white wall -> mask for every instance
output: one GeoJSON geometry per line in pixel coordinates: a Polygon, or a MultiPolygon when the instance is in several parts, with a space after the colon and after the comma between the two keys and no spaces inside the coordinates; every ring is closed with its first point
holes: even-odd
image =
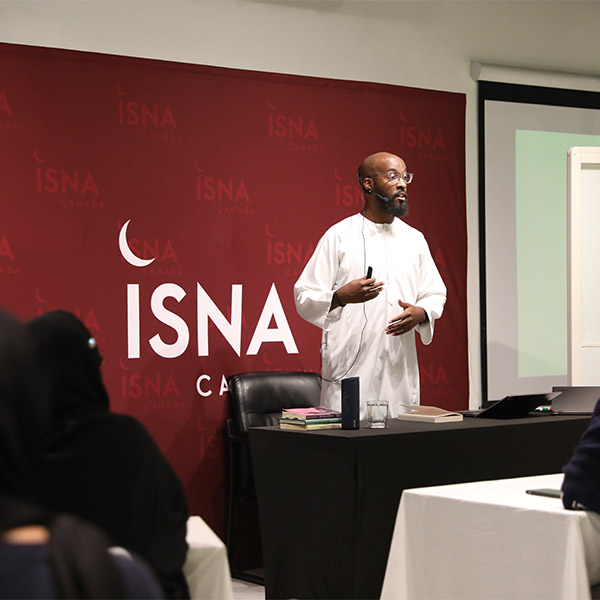
{"type": "Polygon", "coordinates": [[[600,77],[600,35],[600,1],[473,1],[327,0],[323,1],[225,0],[18,1],[0,1],[0,42],[65,48],[236,68],[385,83],[467,93],[466,157],[469,252],[468,300],[471,392],[471,406],[480,404],[479,296],[476,84],[470,77],[470,61],[600,77]]]}

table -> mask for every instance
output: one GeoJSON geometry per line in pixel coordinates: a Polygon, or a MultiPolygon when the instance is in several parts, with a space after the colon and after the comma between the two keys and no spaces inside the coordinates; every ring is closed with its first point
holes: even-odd
{"type": "Polygon", "coordinates": [[[395,527],[382,593],[382,599],[498,599],[590,599],[590,586],[586,558],[593,571],[600,563],[600,515],[590,512],[565,510],[560,499],[528,495],[525,490],[535,488],[560,488],[563,474],[538,476],[406,490],[402,496],[395,527]]]}
{"type": "Polygon", "coordinates": [[[265,598],[380,598],[399,500],[404,489],[436,485],[555,473],[567,462],[589,422],[589,416],[538,415],[523,419],[503,420],[465,418],[462,422],[435,424],[390,420],[388,429],[293,431],[270,427],[250,428],[249,434],[259,508],[265,577],[265,598]]]}
{"type": "Polygon", "coordinates": [[[187,534],[186,538],[189,546],[187,557],[183,570],[187,580],[192,600],[204,600],[208,599],[233,600],[232,586],[226,547],[220,539],[199,516],[190,516],[187,523],[187,534]]]}

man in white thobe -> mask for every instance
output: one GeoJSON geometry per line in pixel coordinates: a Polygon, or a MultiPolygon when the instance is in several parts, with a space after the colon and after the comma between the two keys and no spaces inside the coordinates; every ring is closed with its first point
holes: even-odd
{"type": "Polygon", "coordinates": [[[350,377],[360,377],[360,419],[366,419],[366,402],[372,400],[385,400],[389,402],[390,418],[398,414],[400,404],[419,404],[419,374],[415,338],[415,331],[419,333],[423,344],[432,342],[435,320],[441,316],[446,299],[446,288],[435,265],[424,235],[399,219],[408,213],[407,187],[413,177],[400,157],[382,151],[366,158],[359,167],[358,178],[365,195],[364,210],[335,224],[324,234],[294,287],[296,308],[302,317],[322,329],[322,383],[321,404],[341,411],[341,380],[350,377]],[[374,277],[367,275],[370,266],[374,277]]]}

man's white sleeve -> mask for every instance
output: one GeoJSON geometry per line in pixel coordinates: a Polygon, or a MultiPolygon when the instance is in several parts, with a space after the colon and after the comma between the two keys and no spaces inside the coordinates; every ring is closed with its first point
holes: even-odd
{"type": "Polygon", "coordinates": [[[421,307],[426,311],[428,317],[428,321],[417,327],[422,343],[426,345],[430,344],[433,338],[435,320],[442,315],[446,299],[447,290],[432,257],[427,243],[425,242],[426,248],[421,257],[420,278],[418,296],[416,304],[421,307]]]}
{"type": "Polygon", "coordinates": [[[327,317],[334,317],[334,313],[341,313],[341,309],[335,309],[330,316],[330,310],[338,266],[337,237],[331,232],[327,232],[321,239],[299,278],[294,286],[294,299],[297,310],[301,317],[320,328],[324,328],[327,317]]]}

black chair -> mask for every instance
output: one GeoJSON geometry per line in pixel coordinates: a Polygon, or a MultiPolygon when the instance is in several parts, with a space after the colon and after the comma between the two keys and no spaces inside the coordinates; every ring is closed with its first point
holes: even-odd
{"type": "Polygon", "coordinates": [[[313,372],[250,372],[232,375],[227,379],[231,417],[226,421],[226,430],[230,461],[228,518],[226,543],[232,577],[256,583],[264,584],[264,577],[262,569],[262,556],[256,499],[249,444],[248,427],[277,425],[282,409],[317,406],[320,402],[321,376],[313,372]],[[255,549],[252,554],[260,558],[260,564],[238,567],[239,558],[236,554],[236,532],[241,529],[238,517],[243,504],[246,509],[246,520],[253,520],[255,549]]]}

